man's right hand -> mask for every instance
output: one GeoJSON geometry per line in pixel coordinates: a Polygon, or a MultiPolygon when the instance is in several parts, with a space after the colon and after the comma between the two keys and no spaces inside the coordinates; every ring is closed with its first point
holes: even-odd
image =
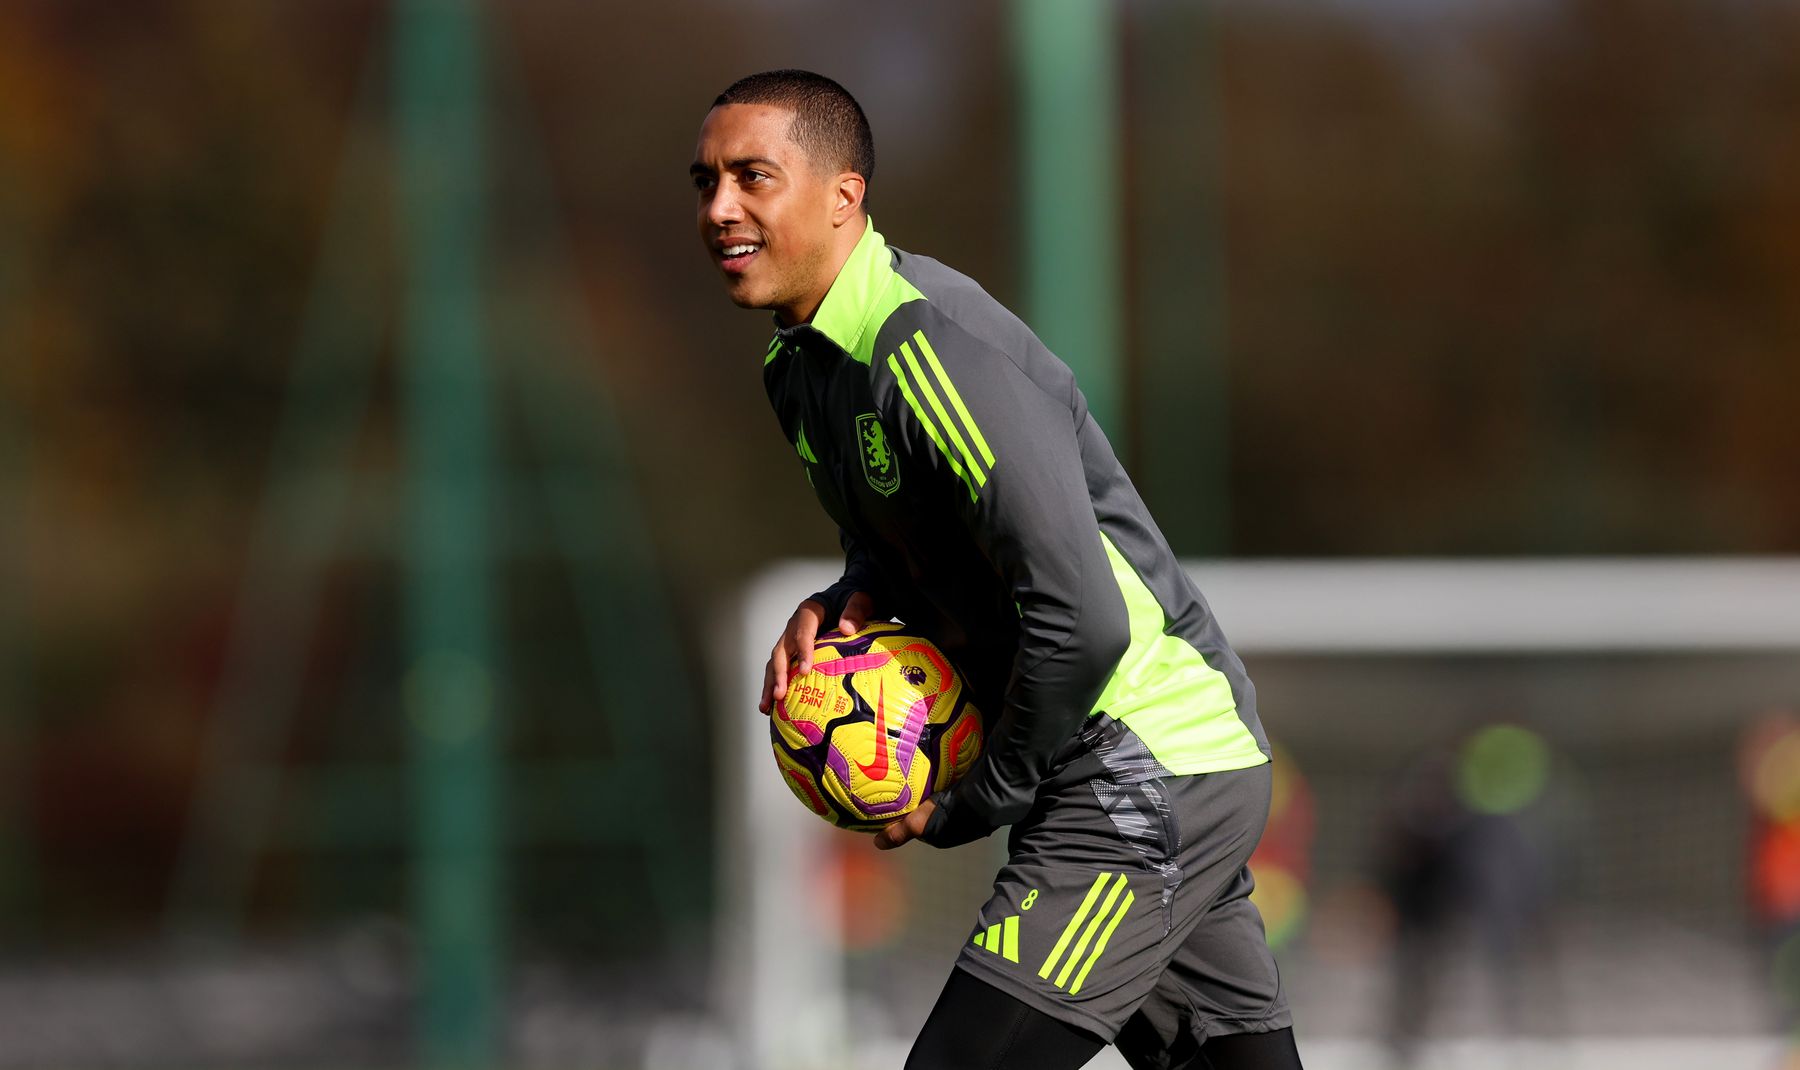
{"type": "MultiPolygon", "coordinates": [[[[808,599],[802,602],[791,617],[774,647],[765,668],[765,678],[758,709],[764,714],[769,714],[775,701],[786,697],[788,680],[793,676],[803,676],[811,671],[815,641],[825,614],[825,608],[818,600],[808,599]]],[[[855,592],[848,599],[836,627],[841,634],[848,635],[863,628],[872,612],[872,598],[864,592],[855,592]]]]}

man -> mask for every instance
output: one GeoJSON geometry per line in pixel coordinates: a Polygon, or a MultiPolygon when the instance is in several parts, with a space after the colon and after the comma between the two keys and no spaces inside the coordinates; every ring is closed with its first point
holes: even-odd
{"type": "Polygon", "coordinates": [[[863,111],[836,82],[804,71],[772,71],[742,79],[723,92],[703,121],[693,167],[700,235],[738,306],[774,311],[777,328],[762,369],[771,402],[825,511],[838,523],[847,563],[842,580],[801,603],[770,654],[761,707],[785,695],[790,672],[809,672],[815,635],[828,622],[844,633],[892,615],[936,641],[959,667],[989,721],[986,749],[965,778],[876,834],[876,846],[889,850],[916,838],[939,848],[964,844],[1010,824],[1009,856],[975,925],[1019,931],[1001,955],[968,943],[908,1058],[908,1068],[1078,1068],[1110,1041],[1137,1067],[1298,1068],[1288,1012],[1244,866],[1260,835],[1269,803],[1268,751],[1245,672],[1135,493],[1066,367],[1024,325],[967,278],[932,260],[888,247],[863,208],[875,157],[863,111]]]}

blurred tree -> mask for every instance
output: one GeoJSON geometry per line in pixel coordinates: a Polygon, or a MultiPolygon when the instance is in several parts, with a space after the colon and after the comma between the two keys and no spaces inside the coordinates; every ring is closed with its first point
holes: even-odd
{"type": "Polygon", "coordinates": [[[1778,470],[1800,449],[1800,428],[1779,414],[1800,400],[1795,319],[1800,280],[1794,249],[1800,122],[1800,23],[1790,5],[1582,1],[1549,6],[1469,7],[1392,15],[1233,7],[1227,37],[1228,280],[1232,317],[1238,551],[1253,553],[1433,553],[1790,551],[1800,544],[1800,492],[1778,470]]]}

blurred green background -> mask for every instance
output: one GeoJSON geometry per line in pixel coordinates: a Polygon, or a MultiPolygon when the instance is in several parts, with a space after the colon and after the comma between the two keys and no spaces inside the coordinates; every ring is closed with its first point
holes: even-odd
{"type": "MultiPolygon", "coordinates": [[[[890,241],[965,270],[1008,306],[1026,306],[1026,182],[1092,183],[1091,173],[1024,174],[1015,11],[998,3],[847,5],[784,0],[617,5],[528,0],[480,5],[470,70],[472,145],[405,139],[405,46],[392,4],[352,0],[8,0],[0,9],[0,747],[0,1065],[387,1065],[414,1057],[412,844],[432,791],[410,740],[493,740],[498,824],[496,941],[510,1010],[500,1044],[528,1063],[635,1059],[642,1008],[709,1014],[715,901],[715,724],[750,712],[706,703],[708,651],[733,592],[773,559],[832,554],[837,544],[768,413],[757,368],[770,325],[729,305],[697,243],[687,168],[699,119],[722,86],[752,70],[798,65],[836,77],[860,98],[877,136],[872,214],[890,241]],[[459,310],[414,289],[422,272],[466,255],[472,372],[445,434],[475,426],[480,485],[462,581],[421,572],[415,477],[432,387],[419,385],[420,322],[459,310]],[[469,659],[420,667],[418,591],[433,584],[488,604],[469,659]],[[447,188],[465,248],[420,249],[420,204],[447,188]],[[469,706],[448,724],[442,695],[469,706]]],[[[1110,6],[1118,96],[1113,160],[1118,266],[1119,425],[1107,428],[1179,554],[1244,557],[1793,554],[1800,534],[1800,7],[1786,0],[1318,0],[1194,4],[1133,0],[1110,6]]],[[[460,85],[449,54],[421,46],[413,90],[429,109],[460,85]]]]}

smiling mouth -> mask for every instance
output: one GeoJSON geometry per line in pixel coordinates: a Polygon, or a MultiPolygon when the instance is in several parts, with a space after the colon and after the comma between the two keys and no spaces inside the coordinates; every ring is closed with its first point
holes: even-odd
{"type": "Polygon", "coordinates": [[[760,252],[761,245],[753,243],[733,243],[717,247],[721,266],[728,273],[735,274],[742,273],[754,257],[760,252]]]}

